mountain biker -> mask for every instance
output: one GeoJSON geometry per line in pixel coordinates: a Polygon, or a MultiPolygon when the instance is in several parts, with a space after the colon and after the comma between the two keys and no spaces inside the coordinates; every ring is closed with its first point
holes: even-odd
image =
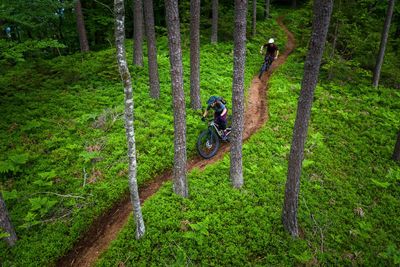
{"type": "Polygon", "coordinates": [[[258,76],[259,79],[261,79],[263,73],[268,70],[274,60],[278,58],[279,52],[278,48],[274,43],[274,39],[272,38],[271,37],[268,41],[268,43],[263,45],[260,49],[260,54],[264,54],[264,49],[266,49],[265,55],[264,62],[260,70],[260,72],[258,76]]]}
{"type": "Polygon", "coordinates": [[[270,38],[267,43],[262,46],[261,46],[260,50],[260,54],[264,54],[264,49],[266,49],[265,60],[266,61],[269,56],[273,58],[273,60],[275,60],[277,59],[279,54],[279,50],[275,43],[273,38],[270,38]]]}
{"type": "Polygon", "coordinates": [[[227,117],[228,110],[227,109],[221,98],[216,96],[212,96],[208,99],[207,104],[207,108],[204,112],[202,119],[204,122],[205,120],[209,110],[212,108],[214,111],[214,121],[218,126],[219,129],[224,131],[223,132],[222,139],[225,140],[227,139],[226,133],[227,117]]]}

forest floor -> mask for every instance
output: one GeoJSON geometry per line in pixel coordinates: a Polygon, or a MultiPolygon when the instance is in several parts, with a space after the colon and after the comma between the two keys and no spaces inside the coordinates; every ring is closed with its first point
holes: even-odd
{"type": "MultiPolygon", "coordinates": [[[[127,196],[95,221],[90,228],[67,254],[58,261],[57,266],[92,266],[104,250],[105,251],[127,222],[132,212],[132,207],[128,193],[127,196]]],[[[267,88],[267,82],[273,70],[283,64],[286,60],[288,56],[295,48],[295,42],[293,34],[289,31],[282,22],[282,17],[278,19],[279,26],[286,32],[288,40],[284,51],[276,61],[275,60],[268,72],[264,73],[260,81],[256,75],[252,80],[246,105],[243,139],[246,140],[261,128],[268,119],[267,88]]],[[[139,192],[141,203],[158,191],[158,190],[165,181],[172,179],[172,169],[158,176],[139,188],[139,192]]],[[[217,154],[212,159],[204,159],[198,156],[188,161],[187,171],[196,168],[202,169],[207,165],[211,164],[221,159],[231,149],[228,143],[222,145],[217,154]]]]}

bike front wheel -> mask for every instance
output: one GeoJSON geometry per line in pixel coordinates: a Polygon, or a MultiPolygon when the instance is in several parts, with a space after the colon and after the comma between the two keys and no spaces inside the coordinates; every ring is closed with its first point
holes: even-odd
{"type": "Polygon", "coordinates": [[[203,158],[208,159],[214,156],[217,152],[219,148],[220,144],[219,139],[216,133],[209,129],[204,131],[199,135],[197,142],[197,149],[199,153],[203,158]]]}

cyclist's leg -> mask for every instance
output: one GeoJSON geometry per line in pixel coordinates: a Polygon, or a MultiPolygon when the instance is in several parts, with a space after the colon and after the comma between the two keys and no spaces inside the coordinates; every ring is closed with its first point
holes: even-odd
{"type": "Polygon", "coordinates": [[[267,64],[265,65],[267,66],[266,70],[268,70],[272,64],[273,60],[274,60],[272,56],[270,54],[266,60],[267,64]]]}
{"type": "Polygon", "coordinates": [[[261,79],[262,74],[266,71],[267,63],[265,60],[260,70],[259,75],[259,79],[261,79]]]}
{"type": "Polygon", "coordinates": [[[225,129],[226,131],[227,119],[227,111],[223,116],[219,116],[218,119],[218,121],[219,129],[222,130],[222,136],[221,136],[224,141],[226,138],[226,133],[225,129]]]}
{"type": "Polygon", "coordinates": [[[227,121],[227,113],[223,114],[225,115],[219,117],[219,125],[221,130],[225,130],[226,129],[227,121]]]}

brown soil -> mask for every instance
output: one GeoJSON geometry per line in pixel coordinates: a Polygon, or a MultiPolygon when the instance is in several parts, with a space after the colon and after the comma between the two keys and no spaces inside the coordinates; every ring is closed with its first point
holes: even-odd
{"type": "MultiPolygon", "coordinates": [[[[128,193],[120,202],[116,204],[107,212],[100,217],[93,223],[88,231],[65,256],[58,261],[57,266],[76,266],[83,267],[94,265],[100,254],[106,250],[110,244],[117,236],[120,231],[126,223],[132,211],[132,208],[128,193]]],[[[278,23],[282,29],[286,32],[288,39],[284,52],[272,65],[269,71],[264,74],[260,80],[256,75],[252,81],[246,106],[245,123],[243,138],[246,140],[259,129],[264,125],[268,118],[267,105],[267,82],[272,71],[280,65],[284,63],[289,54],[293,51],[295,44],[293,34],[289,32],[282,22],[282,18],[278,18],[278,23]]],[[[170,169],[139,188],[139,194],[142,203],[149,197],[158,191],[158,190],[164,182],[172,178],[172,172],[170,169]]],[[[207,165],[215,162],[221,159],[224,155],[230,149],[229,144],[224,144],[213,158],[207,160],[198,156],[188,161],[188,171],[194,168],[198,168],[202,169],[207,165]]]]}

